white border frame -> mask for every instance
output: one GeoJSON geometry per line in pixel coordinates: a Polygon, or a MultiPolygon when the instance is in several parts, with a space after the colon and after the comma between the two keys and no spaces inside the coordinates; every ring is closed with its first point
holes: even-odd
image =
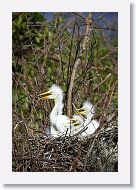
{"type": "Polygon", "coordinates": [[[1,91],[0,96],[0,116],[1,120],[0,143],[0,179],[3,184],[130,184],[130,30],[130,6],[129,1],[107,0],[100,0],[99,2],[95,0],[76,0],[72,1],[56,0],[49,0],[51,1],[43,0],[36,1],[26,0],[21,1],[15,0],[5,0],[1,6],[0,17],[1,28],[0,35],[0,49],[1,57],[0,66],[1,70],[0,77],[0,87],[1,91]],[[119,160],[118,172],[23,172],[12,172],[12,12],[53,12],[57,11],[68,12],[76,11],[81,12],[85,11],[98,12],[118,12],[118,26],[119,32],[118,36],[119,44],[118,73],[119,73],[118,77],[119,107],[119,113],[118,117],[119,125],[119,149],[118,162],[119,160]]]}

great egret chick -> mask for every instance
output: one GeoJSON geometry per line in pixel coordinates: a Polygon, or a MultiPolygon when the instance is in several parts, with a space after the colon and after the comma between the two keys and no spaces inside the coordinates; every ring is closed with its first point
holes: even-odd
{"type": "Polygon", "coordinates": [[[64,108],[63,99],[63,90],[58,86],[54,84],[50,89],[50,90],[46,92],[39,95],[39,99],[43,100],[46,99],[53,99],[55,103],[54,107],[50,115],[51,129],[53,128],[61,134],[65,134],[67,131],[67,134],[70,134],[71,128],[73,127],[72,123],[76,122],[76,120],[71,120],[73,119],[69,120],[71,119],[67,116],[62,114],[63,112],[63,106],[64,108]]]}
{"type": "Polygon", "coordinates": [[[80,115],[73,115],[73,119],[77,120],[75,122],[74,124],[73,122],[73,128],[72,126],[71,134],[72,136],[76,134],[83,129],[84,125],[84,121],[85,121],[83,117],[80,115]]]}
{"type": "Polygon", "coordinates": [[[89,117],[91,120],[92,118],[93,117],[95,112],[95,108],[90,102],[86,101],[85,101],[82,107],[83,108],[77,109],[77,114],[82,114],[80,115],[87,117],[85,118],[89,117]]]}
{"type": "Polygon", "coordinates": [[[99,126],[99,122],[96,120],[91,119],[93,118],[95,112],[95,108],[90,102],[86,101],[85,103],[84,101],[83,107],[79,109],[78,108],[77,114],[80,116],[72,117],[79,120],[81,124],[81,127],[86,128],[88,128],[83,132],[81,134],[82,138],[83,137],[93,134],[95,131],[99,126]],[[81,116],[85,117],[84,125],[83,123],[82,125],[83,121],[83,120],[81,116]]]}

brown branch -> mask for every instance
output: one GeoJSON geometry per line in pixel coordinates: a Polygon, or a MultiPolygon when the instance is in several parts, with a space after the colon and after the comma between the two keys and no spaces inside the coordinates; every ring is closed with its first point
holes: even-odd
{"type": "Polygon", "coordinates": [[[87,50],[86,49],[87,44],[89,40],[88,35],[89,37],[90,27],[92,23],[92,18],[93,14],[91,13],[89,13],[87,18],[86,19],[86,26],[85,35],[82,48],[83,48],[83,51],[87,50]]]}
{"type": "MultiPolygon", "coordinates": [[[[74,84],[75,77],[77,68],[81,61],[81,59],[79,58],[77,59],[76,59],[73,69],[72,73],[69,87],[68,91],[67,106],[67,113],[68,117],[71,117],[71,111],[72,95],[72,91],[74,84]]],[[[86,23],[85,36],[83,42],[82,48],[83,52],[86,50],[87,44],[89,40],[90,25],[92,24],[92,16],[93,14],[91,13],[90,12],[86,18],[86,23]]]]}
{"type": "Polygon", "coordinates": [[[67,114],[70,118],[71,116],[71,109],[72,95],[72,90],[74,85],[74,81],[77,68],[80,63],[81,60],[78,58],[75,62],[71,77],[69,88],[68,93],[67,108],[67,114]]]}

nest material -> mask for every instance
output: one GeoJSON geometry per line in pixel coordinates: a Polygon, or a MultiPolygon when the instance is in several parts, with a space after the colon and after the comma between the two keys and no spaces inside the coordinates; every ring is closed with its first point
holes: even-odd
{"type": "Polygon", "coordinates": [[[77,136],[69,137],[50,138],[44,137],[36,137],[30,138],[26,132],[17,133],[17,135],[13,134],[13,152],[12,150],[13,165],[12,170],[16,172],[76,172],[118,172],[118,129],[115,125],[112,128],[104,130],[104,129],[99,132],[92,135],[83,139],[77,136]]]}

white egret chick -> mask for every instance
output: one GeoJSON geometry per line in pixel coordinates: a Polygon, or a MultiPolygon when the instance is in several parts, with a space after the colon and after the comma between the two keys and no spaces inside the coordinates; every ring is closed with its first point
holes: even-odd
{"type": "Polygon", "coordinates": [[[74,116],[73,114],[73,118],[75,121],[73,124],[73,126],[71,130],[71,134],[72,136],[76,134],[83,129],[84,125],[84,121],[85,121],[83,117],[80,115],[75,114],[74,116]]]}
{"type": "Polygon", "coordinates": [[[82,138],[83,137],[93,134],[99,126],[99,122],[96,120],[92,120],[92,116],[93,117],[95,112],[95,108],[90,102],[86,101],[85,103],[84,101],[83,107],[79,109],[78,110],[77,114],[79,114],[72,117],[78,121],[79,124],[80,122],[78,129],[79,127],[81,131],[82,128],[86,129],[85,131],[81,133],[82,138]],[[83,120],[82,116],[85,117],[83,120]]]}
{"type": "MultiPolygon", "coordinates": [[[[64,105],[63,102],[63,93],[62,89],[58,86],[54,84],[50,89],[50,90],[46,92],[39,95],[39,97],[41,100],[48,99],[53,99],[55,103],[55,105],[50,115],[51,129],[51,135],[57,131],[58,135],[59,136],[66,133],[66,131],[69,135],[72,127],[72,123],[77,122],[73,119],[71,119],[67,116],[62,114],[63,113],[63,109],[64,105]]],[[[57,134],[54,135],[57,136],[57,134]]]]}

